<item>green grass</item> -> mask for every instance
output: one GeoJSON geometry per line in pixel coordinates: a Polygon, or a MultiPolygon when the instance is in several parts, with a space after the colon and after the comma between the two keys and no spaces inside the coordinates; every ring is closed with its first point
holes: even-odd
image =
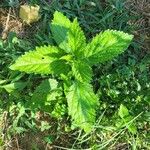
{"type": "MultiPolygon", "coordinates": [[[[89,40],[93,36],[101,31],[108,29],[114,29],[132,33],[136,30],[136,27],[128,22],[134,21],[138,17],[131,14],[130,9],[126,10],[124,0],[108,1],[104,2],[101,0],[93,0],[93,2],[86,0],[73,0],[53,1],[50,3],[47,1],[41,1],[31,0],[27,3],[33,4],[37,4],[41,6],[41,19],[38,24],[38,28],[36,34],[24,39],[18,39],[14,33],[10,33],[6,42],[0,40],[0,84],[9,84],[13,82],[26,82],[27,84],[23,90],[19,87],[10,85],[9,89],[13,90],[13,92],[9,93],[4,89],[0,89],[0,113],[2,114],[6,111],[8,112],[7,121],[8,121],[5,133],[7,139],[11,139],[16,134],[22,135],[28,132],[34,133],[41,132],[42,128],[44,136],[42,140],[46,143],[52,144],[53,148],[60,149],[90,149],[94,150],[101,149],[134,149],[150,149],[150,110],[150,70],[149,72],[150,57],[147,52],[143,52],[136,40],[132,43],[128,50],[117,58],[110,62],[100,65],[94,66],[93,69],[94,74],[92,83],[95,91],[98,95],[100,100],[100,106],[97,111],[97,120],[93,132],[86,134],[80,130],[71,131],[69,118],[65,117],[57,120],[48,116],[50,115],[41,111],[42,116],[48,117],[50,121],[42,126],[37,118],[37,113],[29,108],[29,102],[36,85],[46,76],[32,75],[27,75],[23,73],[10,71],[8,67],[12,64],[17,57],[33,48],[37,45],[51,44],[51,43],[55,44],[51,36],[49,23],[52,19],[53,12],[57,10],[61,11],[71,19],[77,17],[89,40]],[[127,107],[132,119],[120,126],[117,125],[122,121],[118,113],[121,103],[127,107]],[[128,130],[128,126],[134,123],[138,131],[134,134],[128,130]],[[49,131],[49,126],[51,127],[49,131]]],[[[9,3],[10,1],[6,1],[2,3],[1,7],[10,7],[17,6],[13,3],[9,3]]],[[[2,145],[6,142],[0,139],[0,145],[2,145]]],[[[39,147],[38,142],[37,145],[33,145],[33,147],[39,147]]],[[[18,3],[17,1],[11,1],[13,2],[18,3]]]]}

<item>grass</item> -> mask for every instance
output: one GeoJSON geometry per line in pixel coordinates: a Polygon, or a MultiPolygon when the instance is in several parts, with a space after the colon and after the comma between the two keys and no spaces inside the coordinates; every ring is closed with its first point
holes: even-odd
{"type": "MultiPolygon", "coordinates": [[[[7,41],[0,40],[0,84],[5,83],[9,84],[14,81],[26,82],[27,86],[23,90],[19,87],[10,85],[9,90],[13,90],[13,93],[9,93],[4,89],[0,89],[0,107],[1,119],[6,122],[1,124],[1,134],[0,143],[1,147],[9,147],[9,145],[15,148],[20,148],[29,150],[34,149],[89,149],[93,150],[102,149],[150,149],[150,111],[150,79],[149,77],[150,73],[149,68],[150,58],[148,49],[142,49],[143,45],[148,43],[141,44],[141,32],[139,33],[142,27],[137,24],[140,16],[134,13],[135,9],[132,5],[127,4],[125,0],[104,0],[93,0],[92,2],[88,0],[75,0],[72,2],[71,0],[55,1],[43,1],[29,0],[28,4],[38,4],[41,8],[41,17],[40,21],[29,26],[23,25],[22,29],[23,33],[22,35],[11,32],[8,34],[7,41]],[[69,118],[66,117],[57,119],[50,117],[50,115],[42,111],[36,112],[30,109],[28,100],[29,101],[35,87],[43,77],[36,75],[27,75],[23,73],[10,71],[8,67],[18,56],[38,45],[52,44],[53,42],[49,28],[49,23],[52,19],[52,15],[55,10],[61,11],[71,19],[77,17],[89,40],[96,34],[106,29],[112,29],[121,30],[130,33],[135,34],[135,39],[127,51],[112,61],[101,65],[94,66],[93,69],[94,74],[93,81],[93,86],[99,97],[101,105],[97,112],[97,120],[94,128],[92,132],[87,134],[80,130],[75,130],[71,131],[70,126],[69,118]],[[118,113],[120,105],[121,104],[125,105],[128,109],[132,119],[127,122],[122,124],[122,120],[118,113]],[[131,133],[128,128],[133,122],[136,126],[137,130],[135,134],[131,133]],[[43,120],[44,124],[40,124],[43,120]]],[[[12,7],[12,10],[18,12],[18,6],[24,1],[19,1],[5,1],[0,4],[2,9],[12,7]]],[[[15,18],[11,17],[11,21],[18,20],[17,13],[15,18]]]]}

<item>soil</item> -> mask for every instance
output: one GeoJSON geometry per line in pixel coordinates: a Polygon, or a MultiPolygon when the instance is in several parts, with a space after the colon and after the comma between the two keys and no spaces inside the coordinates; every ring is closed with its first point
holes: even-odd
{"type": "Polygon", "coordinates": [[[142,46],[143,50],[149,51],[150,53],[150,1],[148,0],[127,0],[127,8],[129,5],[130,11],[131,13],[136,16],[139,16],[135,23],[137,25],[138,29],[138,30],[134,32],[135,36],[142,46]]]}

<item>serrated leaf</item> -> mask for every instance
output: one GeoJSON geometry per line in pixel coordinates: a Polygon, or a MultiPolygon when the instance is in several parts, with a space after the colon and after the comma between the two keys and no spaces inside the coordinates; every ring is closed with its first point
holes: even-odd
{"type": "Polygon", "coordinates": [[[84,49],[86,45],[86,38],[84,34],[84,33],[79,25],[78,20],[77,22],[77,18],[75,19],[74,20],[69,29],[70,29],[68,33],[68,46],[71,50],[71,52],[72,52],[77,56],[83,56],[84,52],[83,48],[84,49]]]}
{"type": "Polygon", "coordinates": [[[57,98],[60,94],[61,93],[57,90],[58,82],[56,80],[52,79],[49,79],[45,80],[37,87],[32,96],[30,104],[31,104],[31,107],[38,108],[39,108],[45,111],[50,111],[52,108],[50,106],[52,102],[52,101],[56,101],[56,96],[57,98]]]}
{"type": "Polygon", "coordinates": [[[26,53],[20,57],[16,60],[15,64],[11,65],[10,68],[10,69],[14,70],[23,71],[27,73],[31,73],[44,74],[50,74],[54,71],[52,69],[51,71],[50,64],[59,57],[57,56],[62,54],[58,52],[60,51],[55,47],[51,46],[46,46],[37,48],[36,49],[35,51],[31,51],[26,53]]]}
{"type": "Polygon", "coordinates": [[[69,28],[71,24],[70,20],[65,16],[61,13],[57,11],[54,13],[54,17],[53,20],[51,24],[51,30],[54,38],[56,42],[59,46],[61,48],[67,52],[69,52],[69,50],[67,46],[67,35],[69,28]]]}
{"type": "Polygon", "coordinates": [[[128,116],[129,114],[129,112],[127,108],[122,104],[121,104],[119,109],[118,114],[121,118],[124,118],[128,116]]]}
{"type": "Polygon", "coordinates": [[[133,35],[130,35],[121,31],[109,30],[107,30],[102,33],[99,34],[95,37],[93,39],[87,46],[85,49],[85,57],[89,59],[89,63],[92,65],[96,63],[102,63],[106,61],[110,60],[114,57],[115,57],[119,54],[120,54],[125,50],[127,49],[130,43],[133,38],[133,35]]]}
{"type": "Polygon", "coordinates": [[[44,55],[50,56],[51,57],[55,57],[59,58],[63,56],[64,54],[65,56],[64,50],[63,52],[60,48],[53,46],[49,46],[51,45],[48,46],[36,47],[36,51],[44,55]]]}
{"type": "Polygon", "coordinates": [[[71,124],[75,127],[79,127],[83,129],[84,129],[85,132],[90,132],[95,121],[96,107],[98,104],[98,99],[96,95],[95,95],[91,86],[91,85],[86,83],[86,84],[78,82],[75,82],[70,88],[70,89],[67,95],[68,110],[69,114],[72,118],[73,123],[71,124]]]}
{"type": "Polygon", "coordinates": [[[69,66],[65,60],[58,59],[60,60],[57,60],[53,61],[50,65],[51,70],[53,70],[53,73],[57,75],[64,74],[68,74],[71,69],[70,68],[70,64],[69,66]]]}
{"type": "Polygon", "coordinates": [[[82,61],[83,62],[79,61],[74,61],[72,65],[72,70],[73,74],[77,80],[79,80],[81,82],[85,82],[89,83],[92,79],[92,69],[86,62],[82,61]]]}

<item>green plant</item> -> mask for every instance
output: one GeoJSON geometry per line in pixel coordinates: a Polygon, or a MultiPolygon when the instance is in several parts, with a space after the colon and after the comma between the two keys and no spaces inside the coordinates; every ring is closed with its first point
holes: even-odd
{"type": "Polygon", "coordinates": [[[120,127],[125,125],[126,126],[127,126],[128,130],[132,133],[135,134],[137,132],[137,128],[136,127],[133,123],[130,125],[126,125],[126,124],[132,120],[133,118],[129,113],[128,109],[123,105],[121,103],[118,113],[119,117],[120,115],[121,120],[117,125],[120,127]]]}
{"type": "Polygon", "coordinates": [[[47,79],[38,86],[33,95],[33,103],[41,103],[40,101],[42,100],[42,105],[48,106],[49,109],[53,109],[56,104],[67,104],[68,108],[68,113],[72,119],[72,127],[79,127],[83,129],[87,132],[90,132],[92,128],[95,121],[96,109],[99,104],[97,95],[93,91],[92,85],[90,84],[92,79],[92,66],[98,63],[102,63],[111,59],[124,51],[129,45],[133,37],[132,35],[129,35],[120,31],[111,30],[107,30],[99,34],[93,38],[91,42],[87,43],[85,36],[79,25],[77,19],[74,19],[72,23],[69,19],[59,12],[56,11],[54,14],[54,18],[51,24],[51,29],[54,39],[58,45],[58,47],[54,46],[50,46],[37,47],[35,51],[26,52],[23,56],[19,57],[14,64],[10,66],[10,69],[22,71],[27,73],[44,74],[50,74],[54,75],[57,80],[53,79],[47,79]]]}

